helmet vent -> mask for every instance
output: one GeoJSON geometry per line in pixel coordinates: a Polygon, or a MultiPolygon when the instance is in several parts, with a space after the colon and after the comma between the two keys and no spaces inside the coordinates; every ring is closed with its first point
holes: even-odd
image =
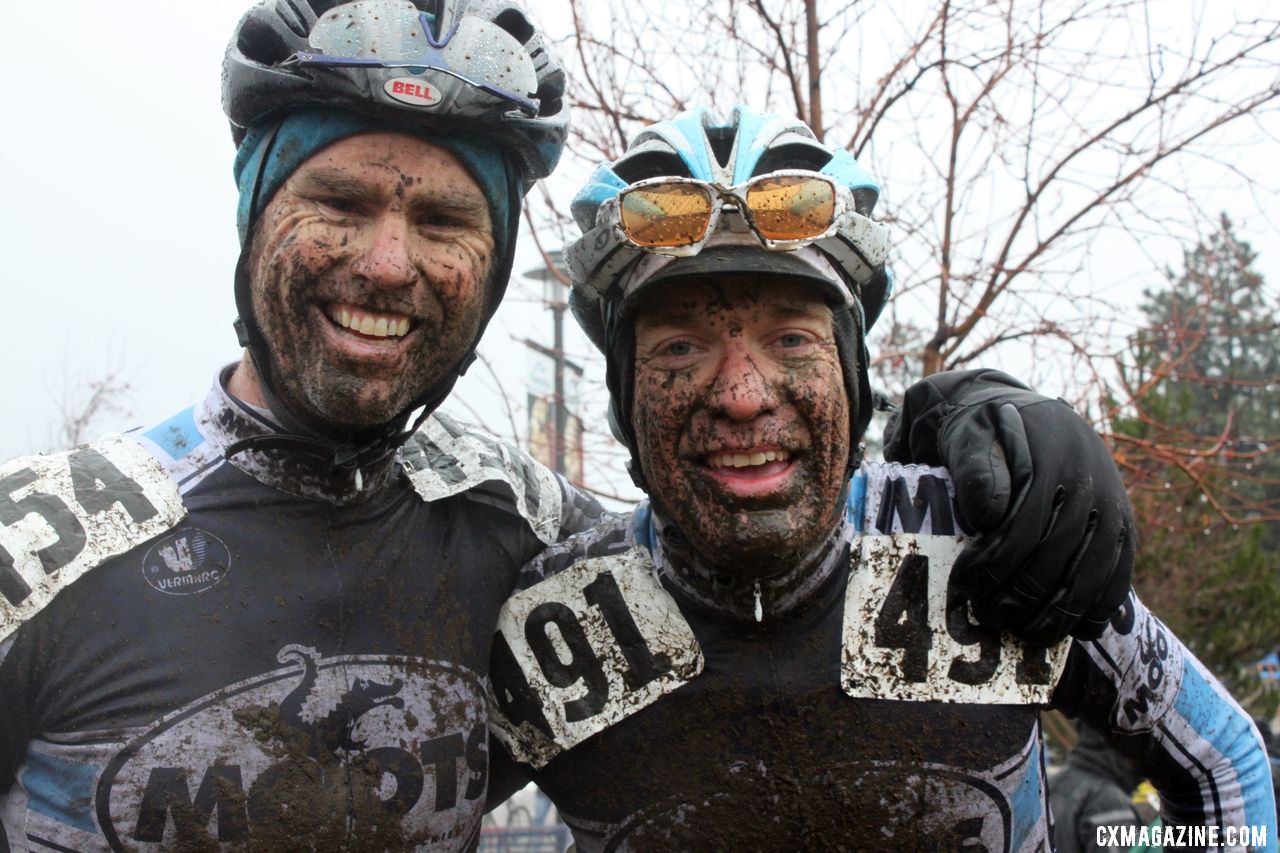
{"type": "Polygon", "coordinates": [[[795,169],[819,171],[831,161],[832,155],[822,147],[815,144],[788,144],[774,147],[767,150],[762,154],[755,169],[757,175],[784,169],[795,169]]]}
{"type": "Polygon", "coordinates": [[[445,32],[446,23],[444,17],[446,3],[442,0],[412,0],[415,6],[428,15],[428,20],[431,31],[431,38],[439,40],[445,32]]]}
{"type": "Polygon", "coordinates": [[[713,127],[706,130],[707,137],[714,155],[719,165],[723,168],[728,168],[733,154],[733,150],[736,137],[736,127],[713,127]]]}
{"type": "Polygon", "coordinates": [[[309,21],[314,21],[315,17],[323,11],[313,12],[307,0],[278,0],[276,10],[281,21],[294,33],[302,39],[306,39],[310,31],[309,21]]]}
{"type": "Polygon", "coordinates": [[[558,70],[542,79],[535,95],[539,102],[539,115],[554,115],[559,113],[563,107],[562,100],[565,88],[563,72],[558,70]]]}
{"type": "Polygon", "coordinates": [[[679,156],[660,151],[641,151],[614,164],[614,172],[627,183],[634,183],[641,180],[658,177],[692,177],[689,168],[679,156]]]}
{"type": "MultiPolygon", "coordinates": [[[[309,0],[309,4],[316,18],[318,18],[332,9],[350,1],[348,0],[309,0]]],[[[307,0],[302,1],[307,2],[307,0]]]]}
{"type": "Polygon", "coordinates": [[[494,18],[494,23],[499,27],[508,32],[522,44],[526,44],[535,34],[534,28],[519,10],[509,8],[494,18]]]}
{"type": "Polygon", "coordinates": [[[251,61],[264,65],[274,65],[287,59],[293,52],[281,33],[264,21],[254,18],[246,18],[238,35],[237,46],[241,54],[251,61]]]}
{"type": "Polygon", "coordinates": [[[855,208],[856,212],[862,215],[870,217],[878,200],[878,194],[876,190],[865,187],[860,187],[852,190],[855,203],[855,208]]]}

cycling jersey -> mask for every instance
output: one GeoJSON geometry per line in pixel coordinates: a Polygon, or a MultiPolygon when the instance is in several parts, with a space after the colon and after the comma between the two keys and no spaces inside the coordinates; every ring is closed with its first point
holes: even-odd
{"type": "Polygon", "coordinates": [[[681,538],[646,506],[552,547],[522,571],[522,587],[500,614],[492,664],[496,733],[573,829],[578,850],[824,850],[1035,851],[1052,846],[1039,712],[1045,703],[1094,722],[1159,787],[1166,824],[1257,826],[1274,845],[1275,817],[1265,753],[1249,719],[1209,673],[1132,594],[1100,640],[1034,650],[973,623],[963,602],[946,593],[946,569],[959,549],[951,486],[943,469],[866,464],[853,482],[849,516],[809,564],[814,585],[785,570],[759,586],[671,563],[681,538]]]}
{"type": "Polygon", "coordinates": [[[0,469],[0,793],[0,850],[195,849],[464,849],[476,842],[487,780],[486,680],[493,624],[520,565],[567,530],[583,528],[600,508],[524,454],[437,413],[395,454],[360,470],[338,469],[285,443],[235,444],[277,432],[269,416],[226,395],[223,375],[203,402],[155,426],[62,453],[19,460],[0,469]]]}

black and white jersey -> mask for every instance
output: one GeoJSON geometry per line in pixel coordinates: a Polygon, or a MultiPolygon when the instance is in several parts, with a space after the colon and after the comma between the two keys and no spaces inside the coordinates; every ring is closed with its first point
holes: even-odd
{"type": "Polygon", "coordinates": [[[0,468],[0,850],[297,849],[465,849],[476,841],[487,782],[486,682],[493,624],[521,565],[548,544],[598,516],[600,508],[519,451],[436,414],[395,454],[361,471],[336,469],[289,448],[226,451],[239,440],[275,431],[265,413],[236,402],[217,381],[206,400],[158,425],[63,453],[18,460],[0,468]]]}
{"type": "Polygon", "coordinates": [[[852,485],[849,516],[811,572],[818,585],[804,588],[803,602],[788,602],[756,586],[757,607],[717,606],[714,595],[689,595],[666,557],[667,531],[647,506],[552,547],[522,571],[522,587],[500,614],[492,668],[496,733],[574,831],[578,851],[752,850],[1039,851],[1052,847],[1039,712],[1048,705],[1091,721],[1159,787],[1166,825],[1256,827],[1267,850],[1275,843],[1275,811],[1266,756],[1252,722],[1207,671],[1133,594],[1100,640],[1036,650],[976,624],[947,589],[947,570],[962,546],[945,470],[866,464],[852,485]]]}

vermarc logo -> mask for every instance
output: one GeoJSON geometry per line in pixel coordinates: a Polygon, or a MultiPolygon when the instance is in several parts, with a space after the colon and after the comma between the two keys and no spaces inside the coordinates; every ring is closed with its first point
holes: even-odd
{"type": "Polygon", "coordinates": [[[231,564],[230,551],[222,540],[210,532],[194,527],[188,527],[173,532],[157,540],[147,552],[143,560],[142,574],[149,585],[160,592],[172,595],[190,595],[204,592],[220,583],[227,574],[231,564]]]}

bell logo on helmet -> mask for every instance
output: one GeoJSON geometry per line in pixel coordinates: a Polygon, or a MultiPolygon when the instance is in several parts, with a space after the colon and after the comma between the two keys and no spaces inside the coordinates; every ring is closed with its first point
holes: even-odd
{"type": "Polygon", "coordinates": [[[392,98],[400,102],[413,106],[431,107],[439,104],[442,99],[442,92],[421,80],[413,78],[393,78],[384,84],[384,91],[392,98]]]}

